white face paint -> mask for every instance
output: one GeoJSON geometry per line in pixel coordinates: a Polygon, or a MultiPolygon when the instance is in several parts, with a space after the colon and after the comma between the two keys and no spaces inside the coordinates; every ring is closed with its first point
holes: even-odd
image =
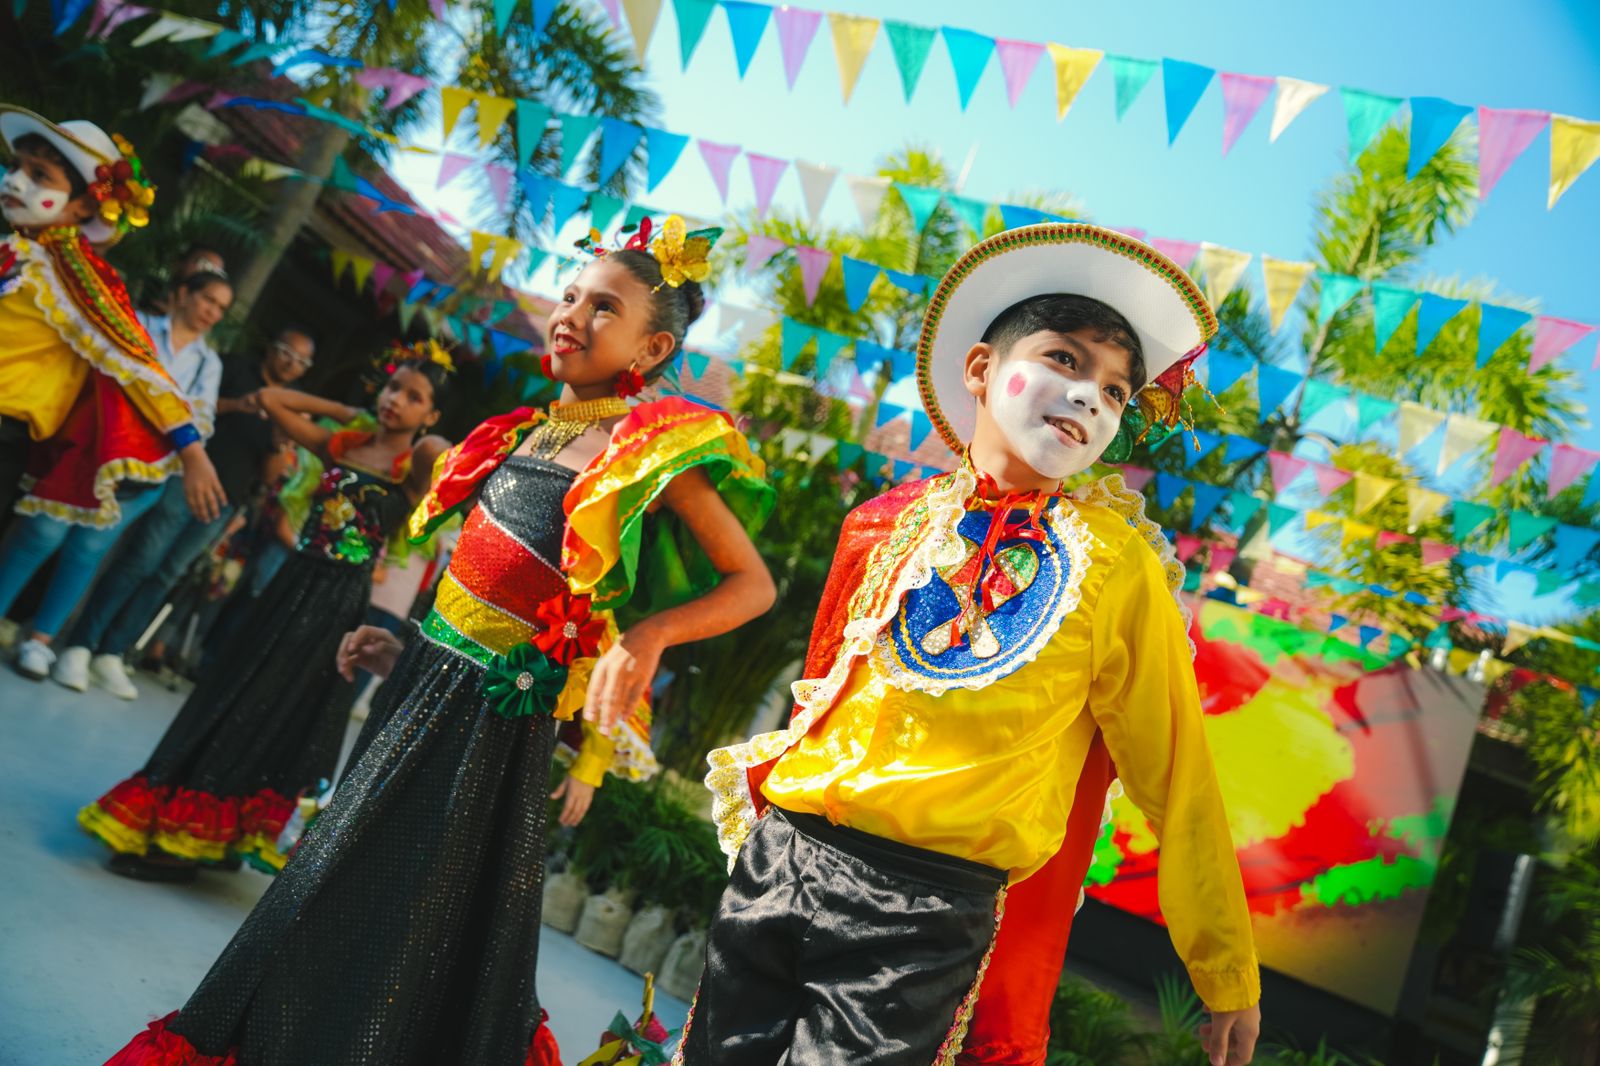
{"type": "Polygon", "coordinates": [[[1043,477],[1060,480],[1088,469],[1109,446],[1118,428],[1122,412],[1091,378],[1075,378],[1029,360],[1009,359],[1002,363],[987,392],[987,404],[994,420],[1021,459],[1043,477]]]}
{"type": "Polygon", "coordinates": [[[70,192],[46,188],[39,185],[19,167],[6,172],[0,183],[0,211],[13,228],[38,228],[53,225],[60,219],[70,201],[70,192]]]}

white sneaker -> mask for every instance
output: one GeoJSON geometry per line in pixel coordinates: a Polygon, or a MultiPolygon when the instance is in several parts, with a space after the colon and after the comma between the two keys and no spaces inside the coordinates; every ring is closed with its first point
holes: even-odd
{"type": "Polygon", "coordinates": [[[56,660],[56,655],[49,646],[37,640],[30,639],[21,643],[17,655],[15,666],[17,672],[23,676],[36,681],[42,681],[49,676],[51,668],[56,660]]]}
{"type": "Polygon", "coordinates": [[[89,674],[96,685],[121,699],[130,701],[138,699],[140,693],[128,677],[124,660],[121,656],[110,654],[101,654],[93,657],[89,664],[89,674]]]}
{"type": "Polygon", "coordinates": [[[80,693],[87,690],[89,683],[89,663],[91,653],[87,647],[75,646],[65,649],[59,656],[51,672],[51,677],[57,684],[80,693]]]}

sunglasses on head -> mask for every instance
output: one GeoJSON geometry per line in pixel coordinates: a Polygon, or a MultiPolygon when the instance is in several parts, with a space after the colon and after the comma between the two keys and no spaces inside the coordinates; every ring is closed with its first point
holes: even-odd
{"type": "Polygon", "coordinates": [[[270,350],[286,357],[301,369],[309,369],[313,363],[313,359],[301,355],[290,346],[282,341],[271,343],[270,350]]]}

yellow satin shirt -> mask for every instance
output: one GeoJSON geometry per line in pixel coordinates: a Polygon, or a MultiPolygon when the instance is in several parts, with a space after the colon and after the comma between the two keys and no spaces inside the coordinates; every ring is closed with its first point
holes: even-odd
{"type": "MultiPolygon", "coordinates": [[[[33,283],[24,281],[0,300],[0,415],[29,423],[32,439],[46,440],[60,429],[84,385],[92,365],[71,347],[38,307],[33,283]]],[[[174,393],[157,392],[136,377],[122,387],[136,409],[155,426],[167,432],[191,419],[183,401],[174,393]]]]}
{"type": "MultiPolygon", "coordinates": [[[[1090,534],[1080,598],[1033,660],[979,689],[953,688],[939,695],[894,685],[894,662],[879,648],[858,662],[830,712],[778,760],[762,790],[768,801],[784,809],[821,815],[836,824],[1011,871],[1013,883],[1028,877],[1060,850],[1080,770],[1096,730],[1101,731],[1127,793],[1147,817],[1160,841],[1159,897],[1174,943],[1203,999],[1217,1009],[1241,1009],[1260,997],[1248,911],[1225,812],[1208,747],[1187,632],[1157,556],[1121,516],[1103,507],[1075,505],[1090,534]]],[[[1062,900],[1065,915],[1076,901],[1062,900]]]]}

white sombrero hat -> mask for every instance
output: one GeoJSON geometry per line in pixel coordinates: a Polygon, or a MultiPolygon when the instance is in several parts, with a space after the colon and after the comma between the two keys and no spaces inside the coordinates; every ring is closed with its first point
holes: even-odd
{"type": "Polygon", "coordinates": [[[1142,348],[1147,376],[1152,381],[1213,336],[1217,329],[1216,315],[1188,274],[1160,252],[1121,233],[1088,224],[1047,223],[1012,229],[984,240],[965,253],[940,281],[925,314],[918,345],[917,378],[922,401],[932,423],[951,450],[961,453],[975,428],[976,402],[963,384],[965,355],[1000,313],[1023,299],[1046,294],[1076,294],[1099,300],[1121,313],[1133,327],[1142,348]]]}
{"type": "MultiPolygon", "coordinates": [[[[10,152],[16,140],[30,134],[41,136],[59,151],[91,187],[99,180],[96,171],[102,165],[113,165],[124,157],[115,142],[98,126],[86,120],[72,120],[58,124],[26,109],[9,105],[0,105],[0,135],[10,152]]],[[[80,232],[93,243],[102,244],[113,239],[117,234],[116,227],[96,215],[79,226],[80,232]]]]}

